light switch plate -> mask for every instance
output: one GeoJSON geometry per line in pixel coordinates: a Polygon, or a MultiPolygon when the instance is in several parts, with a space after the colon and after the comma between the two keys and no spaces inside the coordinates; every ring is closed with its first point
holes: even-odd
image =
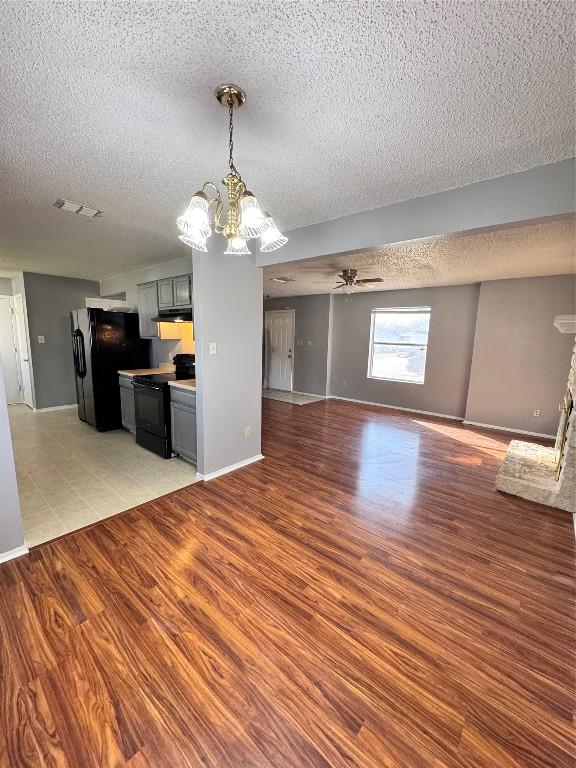
{"type": "Polygon", "coordinates": [[[36,338],[38,338],[38,343],[40,344],[44,344],[45,342],[45,336],[41,335],[40,335],[36,338]]]}
{"type": "Polygon", "coordinates": [[[217,346],[215,342],[211,342],[210,344],[209,342],[209,355],[216,355],[217,353],[217,346]]]}

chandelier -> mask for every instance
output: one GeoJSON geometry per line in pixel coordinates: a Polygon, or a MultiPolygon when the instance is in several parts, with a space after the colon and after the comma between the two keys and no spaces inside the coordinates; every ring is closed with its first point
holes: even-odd
{"type": "Polygon", "coordinates": [[[267,252],[278,249],[287,242],[287,238],[280,232],[270,214],[262,210],[255,196],[247,188],[234,164],[233,155],[233,124],[234,108],[238,108],[246,102],[246,93],[234,84],[226,84],[218,87],[215,92],[216,97],[221,104],[229,109],[229,174],[221,181],[226,189],[227,200],[225,206],[217,185],[212,182],[205,182],[200,191],[194,194],[184,214],[177,219],[177,225],[181,233],[179,239],[194,249],[207,252],[206,241],[213,231],[223,234],[227,240],[226,255],[251,255],[246,243],[249,239],[260,238],[260,251],[267,252]]]}

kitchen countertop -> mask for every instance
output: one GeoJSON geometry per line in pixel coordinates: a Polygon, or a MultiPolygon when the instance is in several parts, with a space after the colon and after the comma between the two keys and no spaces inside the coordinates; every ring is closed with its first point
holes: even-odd
{"type": "Polygon", "coordinates": [[[117,374],[132,377],[140,375],[144,375],[160,373],[174,373],[174,367],[164,367],[162,368],[136,369],[128,370],[119,370],[117,374]]]}
{"type": "Polygon", "coordinates": [[[196,389],[196,379],[179,379],[181,380],[170,381],[168,386],[190,390],[191,389],[195,391],[196,389]]]}

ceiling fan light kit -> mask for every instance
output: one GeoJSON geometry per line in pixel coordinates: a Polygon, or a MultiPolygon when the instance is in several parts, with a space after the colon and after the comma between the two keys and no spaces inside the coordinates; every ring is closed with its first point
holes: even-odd
{"type": "Polygon", "coordinates": [[[256,197],[247,188],[234,164],[233,155],[233,120],[234,108],[238,108],[246,102],[246,95],[242,88],[232,84],[218,86],[215,93],[217,100],[229,110],[229,173],[222,181],[226,189],[226,207],[223,201],[218,186],[212,182],[206,182],[199,191],[194,194],[184,214],[177,219],[177,225],[181,233],[178,238],[193,249],[206,252],[207,248],[206,241],[213,232],[223,234],[227,240],[225,255],[251,255],[246,241],[260,237],[260,251],[267,252],[278,249],[287,242],[287,237],[280,232],[270,214],[262,211],[256,197]]]}

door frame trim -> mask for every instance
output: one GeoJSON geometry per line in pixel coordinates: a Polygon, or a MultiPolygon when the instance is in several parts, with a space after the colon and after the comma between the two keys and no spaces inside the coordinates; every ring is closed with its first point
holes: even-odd
{"type": "Polygon", "coordinates": [[[19,291],[13,294],[13,301],[15,332],[19,355],[19,361],[23,400],[22,403],[34,410],[35,404],[35,395],[33,373],[33,367],[29,329],[25,296],[24,291],[19,291]],[[19,313],[17,300],[19,300],[22,315],[21,319],[23,327],[23,337],[21,340],[18,331],[18,323],[19,313]],[[27,402],[25,398],[25,377],[30,388],[30,402],[27,402]],[[28,376],[25,376],[22,357],[27,354],[28,376]]]}
{"type": "Polygon", "coordinates": [[[0,299],[7,299],[11,312],[12,340],[14,345],[16,368],[17,384],[18,382],[19,401],[11,403],[8,403],[9,405],[24,404],[23,373],[22,374],[20,355],[20,347],[16,324],[16,316],[14,296],[13,294],[0,294],[0,299]]]}
{"type": "Polygon", "coordinates": [[[295,309],[285,308],[287,309],[266,309],[264,312],[264,335],[265,361],[264,369],[265,373],[264,388],[269,388],[268,375],[268,340],[266,332],[266,317],[268,314],[275,313],[291,314],[293,319],[292,326],[292,342],[291,346],[292,350],[292,360],[290,380],[290,390],[279,390],[281,391],[294,392],[294,378],[295,356],[295,323],[296,325],[295,309]]]}

